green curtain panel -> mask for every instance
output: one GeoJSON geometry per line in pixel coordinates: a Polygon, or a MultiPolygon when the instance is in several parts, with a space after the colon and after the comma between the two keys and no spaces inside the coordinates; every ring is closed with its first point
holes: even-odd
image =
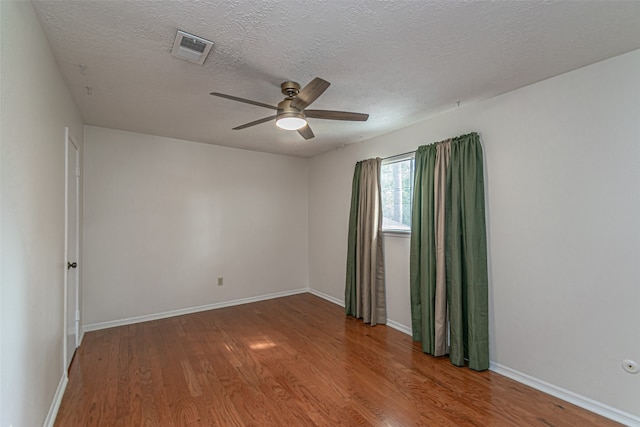
{"type": "Polygon", "coordinates": [[[449,325],[449,358],[454,365],[464,366],[466,358],[470,368],[479,371],[489,368],[488,323],[488,288],[483,161],[482,148],[477,134],[473,133],[431,145],[419,147],[416,153],[410,264],[410,284],[413,336],[415,340],[422,341],[423,352],[435,355],[442,355],[437,343],[443,339],[442,333],[436,334],[438,318],[436,307],[437,276],[446,280],[446,301],[449,325]],[[444,232],[444,272],[441,271],[443,262],[436,262],[438,236],[440,232],[444,232]],[[438,216],[444,202],[444,230],[438,230],[438,216]],[[444,193],[435,198],[435,187],[444,188],[444,193]],[[436,152],[447,159],[440,158],[436,167],[436,152]],[[447,150],[441,149],[447,143],[447,150]]]}
{"type": "Polygon", "coordinates": [[[483,154],[478,135],[474,133],[456,138],[452,141],[450,165],[447,178],[448,194],[446,212],[447,293],[450,310],[450,357],[453,364],[463,367],[465,358],[469,360],[469,367],[476,370],[484,370],[489,368],[488,333],[488,284],[483,164],[483,154]]]}
{"type": "Polygon", "coordinates": [[[346,275],[345,298],[345,314],[357,317],[356,272],[356,247],[357,225],[359,199],[361,167],[361,162],[357,162],[355,167],[352,184],[352,191],[350,212],[348,234],[348,245],[346,275]]]}
{"type": "Polygon", "coordinates": [[[352,195],[349,225],[347,269],[345,291],[345,313],[358,318],[362,318],[364,322],[373,325],[386,323],[386,300],[383,245],[381,233],[382,223],[381,191],[380,184],[380,171],[381,159],[377,158],[361,161],[356,164],[352,187],[352,195]]]}
{"type": "Polygon", "coordinates": [[[412,313],[412,329],[413,339],[422,342],[423,351],[430,354],[435,354],[435,341],[434,337],[435,325],[435,311],[434,304],[436,288],[436,252],[434,234],[434,175],[436,155],[435,145],[419,146],[415,155],[413,200],[412,205],[412,217],[410,259],[410,292],[412,313]]]}

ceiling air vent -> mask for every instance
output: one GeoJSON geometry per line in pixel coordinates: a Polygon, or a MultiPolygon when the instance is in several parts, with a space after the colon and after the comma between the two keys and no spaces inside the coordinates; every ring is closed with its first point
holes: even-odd
{"type": "Polygon", "coordinates": [[[213,42],[202,38],[179,30],[176,35],[171,54],[172,55],[184,60],[202,65],[213,46],[213,42]]]}

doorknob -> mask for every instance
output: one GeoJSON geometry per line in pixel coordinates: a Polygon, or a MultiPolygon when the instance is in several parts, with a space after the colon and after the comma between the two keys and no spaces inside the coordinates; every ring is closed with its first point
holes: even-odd
{"type": "Polygon", "coordinates": [[[68,262],[67,264],[67,268],[69,269],[74,268],[74,270],[77,266],[77,263],[75,262],[68,262]]]}

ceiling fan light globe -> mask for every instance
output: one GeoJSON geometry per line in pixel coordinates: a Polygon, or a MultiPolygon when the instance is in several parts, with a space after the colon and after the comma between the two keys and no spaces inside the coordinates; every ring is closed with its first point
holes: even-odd
{"type": "Polygon", "coordinates": [[[276,120],[276,125],[281,128],[287,130],[296,130],[300,129],[308,124],[305,119],[300,117],[284,117],[276,120]]]}

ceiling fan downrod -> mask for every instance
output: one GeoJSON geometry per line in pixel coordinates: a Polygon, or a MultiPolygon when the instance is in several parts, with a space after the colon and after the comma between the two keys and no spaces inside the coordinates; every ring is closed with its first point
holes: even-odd
{"type": "Polygon", "coordinates": [[[296,82],[288,81],[281,83],[281,93],[289,98],[294,98],[300,91],[300,85],[296,82]]]}

